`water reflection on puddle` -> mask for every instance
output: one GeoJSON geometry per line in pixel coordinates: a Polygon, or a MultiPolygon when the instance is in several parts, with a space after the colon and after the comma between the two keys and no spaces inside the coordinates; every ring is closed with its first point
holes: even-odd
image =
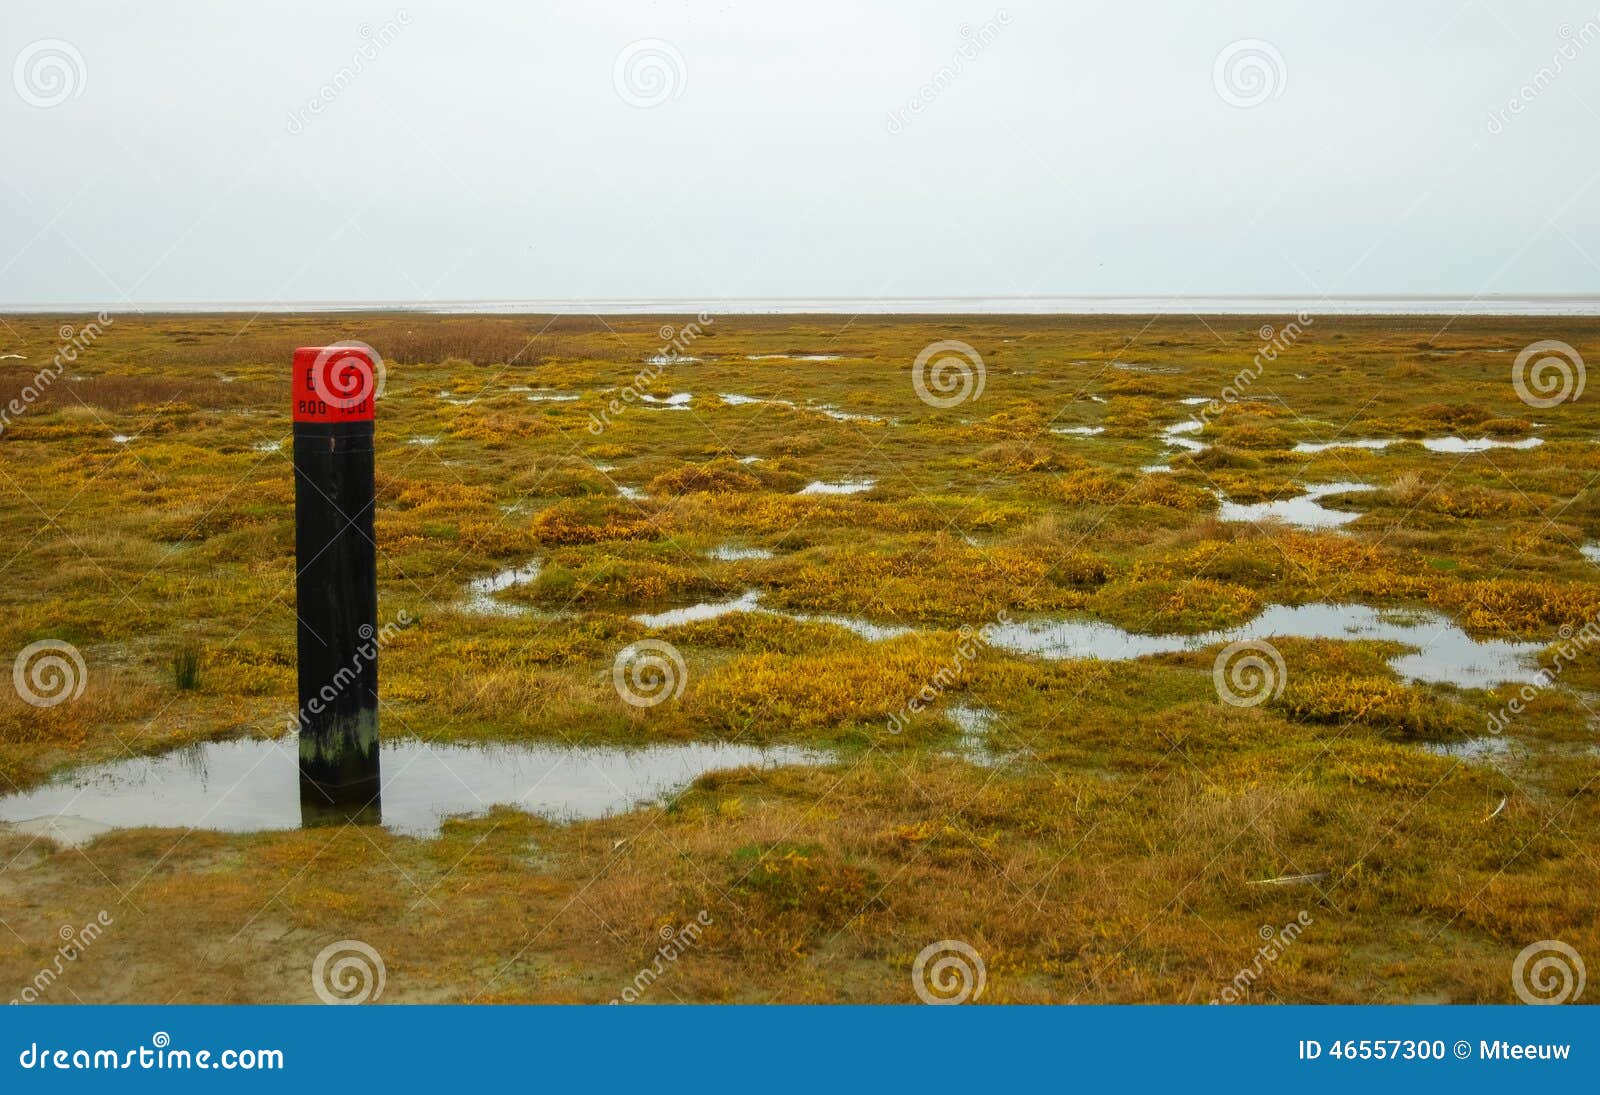
{"type": "Polygon", "coordinates": [[[1299,453],[1317,453],[1339,449],[1355,449],[1373,451],[1380,451],[1398,442],[1388,439],[1350,439],[1325,442],[1299,442],[1294,445],[1292,451],[1299,453]]]}
{"type": "Polygon", "coordinates": [[[1358,520],[1361,513],[1330,509],[1320,504],[1320,498],[1338,494],[1365,492],[1376,489],[1370,485],[1357,482],[1336,482],[1308,487],[1305,494],[1295,498],[1250,504],[1241,504],[1220,500],[1219,519],[1226,521],[1250,521],[1276,520],[1299,528],[1312,529],[1337,527],[1358,520]]]}
{"type": "Polygon", "coordinates": [[[869,492],[876,484],[875,478],[836,481],[813,481],[796,493],[803,495],[843,495],[869,492]]]}
{"type": "Polygon", "coordinates": [[[1530,449],[1543,444],[1543,439],[1534,437],[1527,438],[1517,441],[1505,441],[1488,438],[1466,439],[1455,437],[1424,439],[1421,443],[1426,450],[1434,452],[1459,454],[1480,452],[1491,449],[1506,449],[1521,450],[1530,449]]]}
{"type": "MultiPolygon", "coordinates": [[[[1485,689],[1501,683],[1538,683],[1541,678],[1534,657],[1542,648],[1542,643],[1475,639],[1448,618],[1429,611],[1387,611],[1360,604],[1314,603],[1296,606],[1272,605],[1238,628],[1186,635],[1136,633],[1099,620],[1046,618],[992,625],[987,632],[994,647],[1052,659],[1129,660],[1152,655],[1198,650],[1239,640],[1285,638],[1392,641],[1415,649],[1391,659],[1389,664],[1403,679],[1485,689]]],[[[728,601],[709,602],[631,618],[648,627],[661,629],[736,613],[759,612],[805,623],[823,623],[843,628],[874,643],[916,631],[908,626],[880,624],[856,617],[800,613],[761,607],[758,590],[728,601]]]]}
{"type": "Polygon", "coordinates": [[[1253,620],[1238,628],[1191,635],[1157,635],[1128,632],[1112,624],[1091,620],[1039,620],[1013,623],[989,629],[993,646],[1050,658],[1073,658],[1120,661],[1156,654],[1190,651],[1241,640],[1284,638],[1391,641],[1414,647],[1415,651],[1392,658],[1389,664],[1403,679],[1485,689],[1501,683],[1536,683],[1541,678],[1533,657],[1543,645],[1496,640],[1477,641],[1450,620],[1432,612],[1382,612],[1369,606],[1317,603],[1297,606],[1271,605],[1253,620]]]}
{"type": "Polygon", "coordinates": [[[1401,439],[1337,439],[1326,442],[1298,442],[1291,451],[1306,454],[1314,454],[1332,450],[1349,449],[1381,451],[1397,445],[1416,443],[1431,452],[1449,454],[1469,454],[1495,449],[1525,450],[1537,447],[1544,443],[1542,438],[1532,437],[1511,441],[1488,438],[1469,439],[1456,436],[1445,436],[1412,442],[1401,439]]]}
{"type": "Polygon", "coordinates": [[[704,603],[668,610],[653,614],[638,614],[631,618],[649,628],[668,628],[689,623],[714,619],[725,615],[756,610],[759,594],[755,591],[750,591],[738,598],[726,602],[704,603]]]}
{"type": "Polygon", "coordinates": [[[1515,751],[1511,741],[1503,737],[1486,736],[1451,742],[1429,742],[1422,745],[1425,750],[1436,755],[1464,760],[1489,762],[1510,757],[1515,751]]]}
{"type": "Polygon", "coordinates": [[[769,559],[774,557],[774,553],[770,549],[745,547],[734,545],[720,545],[710,549],[707,553],[708,557],[721,561],[736,561],[769,559]]]}
{"type": "MultiPolygon", "coordinates": [[[[637,749],[540,745],[433,745],[399,739],[382,745],[382,827],[407,836],[432,837],[449,816],[480,815],[496,805],[512,806],[554,820],[589,819],[627,810],[680,790],[705,772],[751,765],[819,764],[828,756],[796,747],[762,747],[716,743],[682,743],[637,749]]],[[[297,756],[294,740],[210,742],[161,755],[81,768],[27,792],[0,798],[0,819],[18,831],[40,833],[68,844],[82,843],[110,829],[142,826],[243,832],[300,828],[302,820],[297,756]]]]}
{"type": "Polygon", "coordinates": [[[1160,437],[1167,445],[1193,454],[1203,452],[1209,448],[1208,444],[1194,439],[1186,435],[1199,432],[1204,429],[1204,422],[1196,418],[1178,422],[1163,429],[1160,437]]]}
{"type": "Polygon", "coordinates": [[[760,591],[750,590],[736,599],[719,602],[706,602],[650,614],[636,614],[631,619],[647,627],[661,629],[712,619],[735,613],[758,613],[785,618],[796,622],[826,624],[847,630],[871,642],[880,642],[913,632],[913,628],[907,626],[879,624],[860,618],[840,615],[798,613],[762,607],[759,603],[760,591]]]}
{"type": "Polygon", "coordinates": [[[479,615],[508,616],[522,615],[528,611],[525,606],[500,602],[493,595],[506,589],[536,580],[541,572],[541,563],[533,561],[522,567],[511,568],[483,578],[473,580],[467,583],[465,597],[458,607],[463,611],[479,615]]]}

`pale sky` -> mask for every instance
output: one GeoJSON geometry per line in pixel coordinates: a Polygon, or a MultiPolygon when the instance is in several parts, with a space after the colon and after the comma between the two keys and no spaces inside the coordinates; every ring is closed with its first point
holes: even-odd
{"type": "Polygon", "coordinates": [[[1078,295],[1600,293],[1600,1],[1073,2],[635,3],[456,2],[4,0],[0,28],[0,305],[652,299],[1078,295]]]}

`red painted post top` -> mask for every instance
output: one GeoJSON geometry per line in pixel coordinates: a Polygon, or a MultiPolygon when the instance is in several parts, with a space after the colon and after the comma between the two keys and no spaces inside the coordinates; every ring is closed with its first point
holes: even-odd
{"type": "Polygon", "coordinates": [[[375,400],[381,392],[384,376],[382,361],[376,352],[364,344],[353,343],[319,347],[296,348],[293,357],[293,422],[335,423],[373,420],[375,400]]]}

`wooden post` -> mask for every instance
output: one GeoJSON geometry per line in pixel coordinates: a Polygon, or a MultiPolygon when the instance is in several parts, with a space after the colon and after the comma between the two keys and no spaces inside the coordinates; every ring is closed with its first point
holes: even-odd
{"type": "Polygon", "coordinates": [[[296,349],[293,360],[293,457],[296,486],[296,535],[300,786],[303,824],[380,821],[379,769],[376,552],[374,534],[374,406],[381,376],[381,363],[368,346],[351,344],[296,349]]]}

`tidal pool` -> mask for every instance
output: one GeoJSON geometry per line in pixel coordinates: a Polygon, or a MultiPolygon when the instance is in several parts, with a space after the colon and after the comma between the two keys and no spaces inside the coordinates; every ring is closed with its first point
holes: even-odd
{"type": "Polygon", "coordinates": [[[1413,648],[1413,652],[1394,657],[1388,664],[1405,680],[1483,688],[1505,683],[1537,683],[1540,678],[1534,657],[1544,644],[1498,640],[1476,640],[1448,618],[1433,612],[1385,611],[1359,604],[1314,603],[1296,606],[1272,605],[1241,627],[1189,635],[1135,633],[1102,621],[1080,619],[1023,621],[992,627],[988,633],[993,646],[1044,657],[1121,661],[1156,654],[1192,651],[1242,640],[1284,638],[1391,641],[1413,648]]]}
{"type": "Polygon", "coordinates": [[[1299,442],[1294,445],[1292,451],[1299,453],[1317,453],[1339,449],[1355,449],[1373,451],[1380,451],[1400,442],[1390,439],[1347,439],[1325,442],[1299,442]]]}
{"type": "Polygon", "coordinates": [[[497,600],[494,595],[506,589],[536,580],[541,572],[541,563],[533,561],[522,567],[510,568],[486,577],[469,581],[466,587],[466,596],[458,607],[463,611],[479,615],[512,616],[525,614],[527,610],[525,606],[510,604],[497,600]]]}
{"type": "Polygon", "coordinates": [[[710,549],[707,553],[708,557],[721,561],[736,561],[769,559],[774,557],[774,553],[770,549],[746,547],[729,544],[725,544],[710,549]]]}
{"type": "Polygon", "coordinates": [[[850,631],[871,642],[878,642],[913,632],[914,628],[900,625],[877,624],[861,618],[830,614],[805,614],[763,607],[759,604],[760,592],[751,589],[736,599],[718,602],[705,602],[649,614],[636,614],[631,619],[648,627],[662,629],[736,613],[760,613],[806,623],[828,624],[850,631]]]}
{"type": "Polygon", "coordinates": [[[1442,437],[1422,440],[1421,444],[1427,450],[1433,452],[1459,454],[1482,452],[1491,449],[1501,449],[1524,450],[1540,446],[1544,443],[1542,438],[1532,437],[1514,441],[1507,441],[1488,438],[1466,439],[1458,437],[1442,437]]]}
{"type": "Polygon", "coordinates": [[[1209,444],[1190,438],[1188,434],[1200,432],[1204,427],[1204,423],[1198,418],[1180,421],[1164,428],[1161,433],[1161,438],[1167,445],[1192,453],[1202,452],[1209,448],[1209,444]]]}
{"type": "MultiPolygon", "coordinates": [[[[380,821],[388,831],[424,838],[436,836],[446,817],[481,815],[494,806],[509,806],[558,821],[594,818],[631,809],[679,791],[705,772],[751,765],[820,764],[828,755],[795,747],[763,747],[717,743],[681,743],[633,749],[611,746],[432,744],[403,739],[382,743],[380,821]]],[[[137,827],[188,828],[237,832],[296,829],[302,824],[296,742],[291,738],[204,743],[157,756],[83,767],[63,774],[34,789],[0,798],[0,821],[15,831],[38,833],[72,846],[112,829],[137,827]]]]}
{"type": "Polygon", "coordinates": [[[1381,451],[1396,445],[1416,443],[1429,452],[1452,454],[1469,454],[1495,449],[1527,450],[1544,444],[1543,438],[1532,437],[1511,441],[1488,438],[1467,439],[1455,435],[1411,441],[1400,439],[1338,439],[1326,442],[1301,442],[1294,444],[1292,452],[1311,454],[1340,449],[1356,449],[1372,451],[1381,451]]]}
{"type": "Polygon", "coordinates": [[[1220,499],[1219,514],[1220,520],[1256,522],[1266,520],[1276,520],[1299,528],[1314,529],[1337,527],[1358,520],[1361,513],[1330,509],[1320,504],[1321,498],[1337,494],[1365,492],[1375,489],[1372,485],[1356,482],[1336,482],[1308,487],[1305,494],[1294,498],[1251,504],[1239,504],[1220,499]]]}
{"type": "Polygon", "coordinates": [[[865,478],[836,481],[813,481],[797,492],[801,495],[843,495],[861,493],[872,490],[876,483],[875,479],[865,478]]]}
{"type": "MultiPolygon", "coordinates": [[[[1402,679],[1485,689],[1503,683],[1538,683],[1542,678],[1534,658],[1544,643],[1475,639],[1446,616],[1427,610],[1382,610],[1366,605],[1321,602],[1294,606],[1273,604],[1241,627],[1193,634],[1132,633],[1114,624],[1088,618],[1041,618],[990,625],[985,633],[994,647],[1051,659],[1130,660],[1151,655],[1200,650],[1241,640],[1284,638],[1391,641],[1413,649],[1389,660],[1389,664],[1402,679]]],[[[645,626],[661,629],[735,613],[758,612],[802,622],[830,624],[850,631],[873,643],[920,630],[910,626],[876,623],[862,618],[827,614],[811,614],[761,607],[759,591],[751,590],[732,600],[699,604],[631,617],[645,626]]]]}

